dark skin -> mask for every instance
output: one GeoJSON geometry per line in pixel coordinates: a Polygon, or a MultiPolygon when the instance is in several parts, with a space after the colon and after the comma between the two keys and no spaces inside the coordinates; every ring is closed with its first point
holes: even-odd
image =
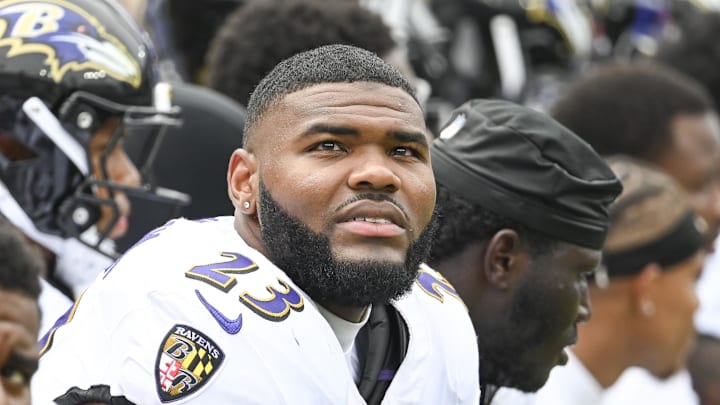
{"type": "Polygon", "coordinates": [[[6,405],[25,404],[30,405],[30,379],[37,369],[38,355],[37,343],[39,326],[39,310],[37,302],[28,296],[12,291],[0,291],[0,381],[0,404],[6,405]]]}
{"type": "Polygon", "coordinates": [[[708,336],[701,336],[697,341],[693,353],[689,359],[688,368],[693,378],[693,388],[698,394],[700,401],[700,405],[720,405],[720,376],[718,373],[716,365],[720,359],[720,339],[708,336]]]}
{"type": "MultiPolygon", "coordinates": [[[[410,95],[400,89],[376,83],[355,82],[351,83],[327,83],[314,85],[287,95],[270,109],[249,132],[245,149],[238,149],[232,154],[228,175],[229,194],[235,207],[236,229],[249,245],[267,255],[261,235],[257,209],[260,179],[275,201],[290,215],[306,225],[311,231],[328,237],[333,256],[348,261],[377,261],[404,262],[410,245],[430,222],[435,203],[435,188],[429,154],[428,135],[420,107],[410,95]],[[382,194],[392,198],[392,202],[362,199],[355,202],[355,197],[365,193],[382,194]]],[[[361,320],[366,308],[343,307],[330,302],[322,305],[342,318],[354,322],[361,320]]]]}
{"type": "Polygon", "coordinates": [[[712,251],[714,241],[720,229],[720,128],[717,115],[713,112],[702,114],[680,114],[673,118],[670,125],[672,133],[672,145],[652,158],[652,162],[659,166],[662,170],[671,176],[686,190],[695,210],[705,221],[707,225],[706,237],[708,250],[712,251]]]}
{"type": "Polygon", "coordinates": [[[455,287],[467,305],[476,330],[481,356],[481,379],[484,384],[515,387],[525,391],[535,391],[544,384],[552,367],[568,360],[562,349],[576,341],[576,324],[590,319],[590,308],[585,274],[596,269],[600,259],[600,251],[563,243],[555,251],[540,257],[533,257],[522,243],[519,234],[511,229],[501,229],[488,240],[471,242],[465,249],[455,256],[430,265],[444,274],[455,287]]]}

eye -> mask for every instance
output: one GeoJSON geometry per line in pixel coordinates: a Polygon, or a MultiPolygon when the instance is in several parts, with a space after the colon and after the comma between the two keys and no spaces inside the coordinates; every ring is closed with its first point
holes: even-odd
{"type": "Polygon", "coordinates": [[[421,154],[415,149],[410,147],[404,146],[400,146],[402,147],[397,147],[393,149],[391,153],[393,156],[412,157],[417,157],[417,158],[421,157],[421,154]]]}
{"type": "Polygon", "coordinates": [[[592,268],[585,267],[577,269],[577,279],[582,282],[586,283],[590,282],[597,281],[598,276],[602,277],[604,275],[604,271],[602,266],[596,266],[592,268]]]}
{"type": "Polygon", "coordinates": [[[334,141],[324,141],[314,145],[310,150],[315,151],[342,151],[343,149],[339,143],[334,141]]]}

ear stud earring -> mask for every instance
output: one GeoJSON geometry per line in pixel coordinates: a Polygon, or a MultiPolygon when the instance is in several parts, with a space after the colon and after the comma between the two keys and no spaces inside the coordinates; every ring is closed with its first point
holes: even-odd
{"type": "Polygon", "coordinates": [[[252,204],[248,201],[244,201],[246,202],[243,202],[243,206],[245,209],[249,209],[251,205],[252,204]]]}
{"type": "Polygon", "coordinates": [[[647,317],[652,317],[655,313],[655,306],[653,302],[649,300],[644,300],[641,306],[641,310],[643,314],[647,317]]]}

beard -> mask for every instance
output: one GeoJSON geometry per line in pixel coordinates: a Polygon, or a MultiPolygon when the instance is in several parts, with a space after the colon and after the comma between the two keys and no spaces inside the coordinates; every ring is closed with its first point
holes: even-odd
{"type": "MultiPolygon", "coordinates": [[[[394,262],[378,260],[338,260],[333,253],[330,240],[326,235],[315,233],[304,224],[291,216],[280,207],[260,181],[259,215],[261,227],[261,236],[267,250],[269,259],[282,270],[316,302],[355,307],[363,307],[373,304],[385,304],[402,296],[410,290],[417,275],[420,263],[424,261],[428,255],[437,225],[436,213],[418,238],[409,245],[404,262],[394,262]]],[[[392,201],[388,196],[381,194],[358,195],[356,199],[368,199],[386,201],[392,201]]]]}
{"type": "MultiPolygon", "coordinates": [[[[518,288],[513,299],[509,313],[506,317],[501,314],[479,332],[482,336],[479,343],[480,359],[480,378],[482,383],[498,387],[511,387],[526,392],[535,392],[545,384],[550,369],[553,365],[533,363],[528,355],[542,345],[557,329],[559,320],[553,314],[557,312],[555,307],[547,303],[553,301],[545,288],[526,282],[518,288]]],[[[542,271],[542,269],[534,268],[527,271],[542,271]]]]}

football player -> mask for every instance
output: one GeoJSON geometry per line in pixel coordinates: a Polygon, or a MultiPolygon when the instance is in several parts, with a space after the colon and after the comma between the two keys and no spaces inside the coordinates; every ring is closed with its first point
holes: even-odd
{"type": "Polygon", "coordinates": [[[177,219],[148,234],[88,288],[62,325],[43,342],[44,352],[32,391],[40,403],[74,404],[87,402],[153,404],[181,401],[186,404],[230,403],[254,404],[394,404],[398,403],[477,404],[479,400],[477,344],[467,310],[452,286],[437,273],[422,265],[433,237],[435,190],[429,152],[429,132],[409,81],[376,55],[352,46],[330,45],[296,55],[278,64],[256,88],[249,102],[242,149],[233,151],[226,180],[236,215],[192,221],[177,219]]]}

